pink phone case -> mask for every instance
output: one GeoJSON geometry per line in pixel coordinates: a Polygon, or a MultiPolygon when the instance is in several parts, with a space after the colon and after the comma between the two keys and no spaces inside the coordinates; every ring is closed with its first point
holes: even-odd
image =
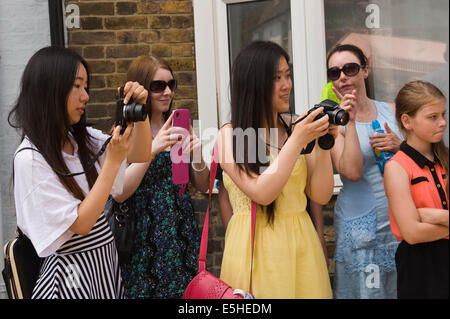
{"type": "Polygon", "coordinates": [[[184,138],[189,138],[190,113],[189,109],[178,109],[173,111],[173,115],[172,126],[181,127],[185,129],[183,133],[183,140],[177,143],[171,147],[172,172],[173,182],[174,184],[179,185],[187,184],[189,181],[189,154],[182,154],[182,142],[186,139],[184,138]]]}

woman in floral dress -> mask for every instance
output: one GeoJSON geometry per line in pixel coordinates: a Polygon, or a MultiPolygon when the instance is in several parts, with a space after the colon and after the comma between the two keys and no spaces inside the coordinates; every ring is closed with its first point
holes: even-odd
{"type": "MultiPolygon", "coordinates": [[[[114,199],[119,202],[124,202],[135,212],[136,232],[130,262],[121,266],[126,298],[181,298],[187,285],[197,273],[198,256],[200,237],[189,191],[185,186],[172,184],[172,163],[170,153],[170,147],[182,140],[181,128],[171,127],[172,117],[170,109],[176,85],[172,70],[164,60],[154,57],[141,56],[134,60],[129,69],[127,78],[141,79],[143,85],[151,92],[147,105],[151,121],[154,125],[152,132],[154,137],[152,149],[153,160],[149,163],[131,165],[127,168],[126,175],[133,176],[124,186],[123,195],[114,199]]],[[[194,187],[201,191],[206,191],[208,187],[209,170],[202,159],[190,164],[190,180],[194,187]]],[[[190,130],[190,137],[181,142],[185,151],[189,148],[191,155],[201,153],[201,142],[190,130]]]]}

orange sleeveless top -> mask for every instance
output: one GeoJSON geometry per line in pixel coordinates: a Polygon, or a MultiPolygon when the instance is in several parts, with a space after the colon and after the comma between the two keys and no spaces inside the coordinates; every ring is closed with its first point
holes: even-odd
{"type": "MultiPolygon", "coordinates": [[[[400,150],[390,159],[399,163],[405,170],[409,177],[411,194],[415,204],[416,208],[431,208],[444,209],[448,210],[448,195],[445,188],[445,171],[437,160],[432,162],[405,142],[400,145],[400,150]]],[[[390,220],[390,224],[392,232],[398,241],[402,241],[403,239],[393,217],[391,209],[389,209],[390,220]]],[[[447,235],[446,239],[450,238],[447,235]]]]}

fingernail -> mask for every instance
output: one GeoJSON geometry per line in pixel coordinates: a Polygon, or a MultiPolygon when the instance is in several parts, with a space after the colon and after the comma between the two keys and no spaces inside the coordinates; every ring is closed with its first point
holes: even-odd
{"type": "Polygon", "coordinates": [[[180,135],[178,138],[178,141],[181,141],[182,139],[182,137],[180,135]]]}

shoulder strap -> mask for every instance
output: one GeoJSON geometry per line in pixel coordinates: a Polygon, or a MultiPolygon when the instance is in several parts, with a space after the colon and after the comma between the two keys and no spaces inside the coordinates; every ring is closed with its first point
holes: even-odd
{"type": "Polygon", "coordinates": [[[25,150],[33,150],[38,152],[40,151],[36,149],[31,147],[24,147],[20,149],[15,152],[14,157],[14,159],[16,155],[21,152],[25,150]]]}
{"type": "MultiPolygon", "coordinates": [[[[57,174],[63,177],[72,177],[84,174],[93,167],[95,163],[104,152],[105,152],[106,148],[112,137],[111,136],[106,139],[104,143],[96,155],[88,162],[86,170],[81,172],[73,173],[65,173],[59,172],[59,171],[52,168],[53,171],[57,174]]],[[[24,150],[33,150],[38,152],[42,154],[39,150],[31,147],[25,147],[20,149],[15,153],[14,157],[20,152],[24,150]]],[[[14,165],[13,167],[13,175],[14,173],[14,165]]]]}
{"type": "MultiPolygon", "coordinates": [[[[14,160],[17,154],[25,150],[31,150],[39,152],[37,149],[30,147],[23,147],[15,152],[13,159],[13,168],[12,166],[13,182],[14,180],[14,160]]],[[[21,230],[17,225],[16,232],[17,237],[23,237],[27,238],[27,237],[21,230]]]]}
{"type": "Polygon", "coordinates": [[[17,154],[25,150],[31,150],[39,152],[37,149],[30,147],[24,147],[20,149],[15,152],[13,159],[13,164],[12,168],[13,180],[14,182],[14,161],[17,154]]]}
{"type": "Polygon", "coordinates": [[[200,248],[199,259],[198,272],[205,270],[206,266],[205,264],[206,260],[208,240],[209,216],[209,209],[211,204],[212,194],[215,178],[217,170],[218,160],[217,161],[218,153],[218,147],[216,142],[213,151],[213,156],[210,169],[209,197],[208,205],[205,217],[203,228],[201,241],[200,248]]]}
{"type": "MultiPolygon", "coordinates": [[[[206,260],[208,241],[209,219],[209,209],[211,204],[212,192],[216,175],[218,163],[218,146],[217,141],[214,146],[212,160],[210,170],[209,200],[204,222],[201,241],[200,248],[199,258],[198,273],[206,269],[206,260]]],[[[255,231],[256,217],[256,204],[253,200],[252,203],[251,230],[251,259],[250,282],[250,294],[253,294],[252,289],[252,270],[253,266],[254,244],[255,231]]]]}
{"type": "Polygon", "coordinates": [[[250,276],[249,291],[251,295],[253,295],[252,282],[253,258],[254,260],[254,246],[255,234],[256,228],[255,230],[256,222],[256,204],[252,199],[251,206],[252,211],[251,214],[251,241],[252,239],[251,248],[251,263],[250,276]]]}

